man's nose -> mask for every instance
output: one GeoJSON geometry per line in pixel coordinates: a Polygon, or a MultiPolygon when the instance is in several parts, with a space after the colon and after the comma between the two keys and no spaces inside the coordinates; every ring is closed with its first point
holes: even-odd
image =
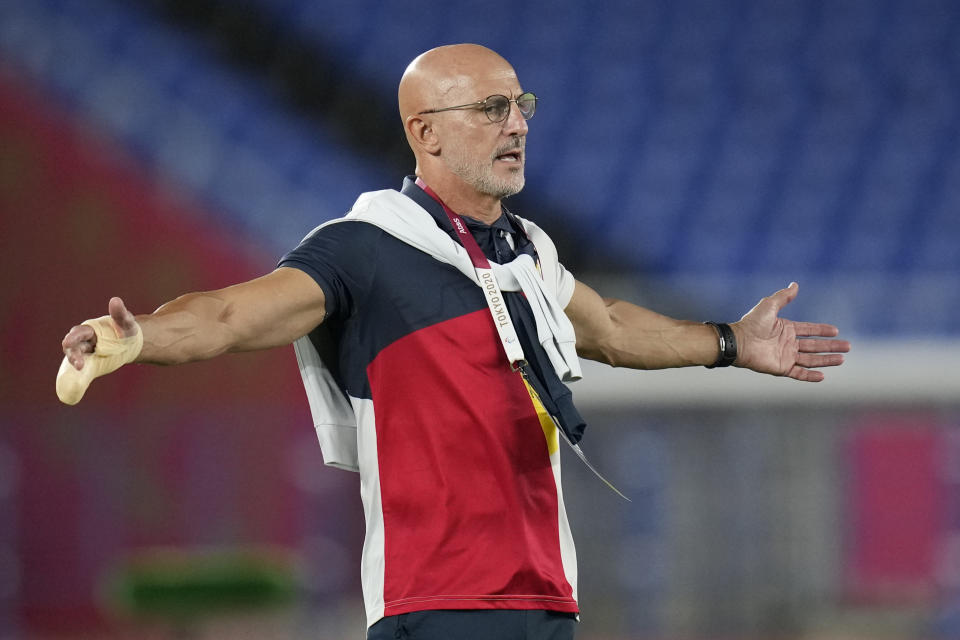
{"type": "Polygon", "coordinates": [[[509,105],[509,110],[508,115],[503,124],[504,133],[508,135],[526,135],[528,131],[528,125],[519,108],[515,103],[511,102],[509,105]]]}

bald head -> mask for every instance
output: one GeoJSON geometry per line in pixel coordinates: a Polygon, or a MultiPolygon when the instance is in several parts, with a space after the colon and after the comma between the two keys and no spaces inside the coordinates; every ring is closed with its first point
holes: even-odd
{"type": "Polygon", "coordinates": [[[500,199],[519,192],[523,187],[524,147],[528,124],[518,108],[509,108],[505,119],[492,121],[482,109],[449,109],[453,107],[473,105],[493,95],[502,95],[513,100],[520,95],[521,89],[514,69],[503,57],[488,48],[473,44],[458,44],[431,49],[414,59],[403,74],[398,91],[398,104],[407,140],[415,156],[417,174],[454,210],[491,223],[501,214],[500,199]]]}
{"type": "Polygon", "coordinates": [[[481,100],[487,96],[476,96],[472,88],[481,81],[512,80],[516,83],[516,75],[512,67],[502,56],[484,46],[473,44],[457,44],[434,48],[420,55],[409,64],[401,79],[398,92],[398,101],[401,118],[405,121],[410,116],[432,108],[481,100]]]}

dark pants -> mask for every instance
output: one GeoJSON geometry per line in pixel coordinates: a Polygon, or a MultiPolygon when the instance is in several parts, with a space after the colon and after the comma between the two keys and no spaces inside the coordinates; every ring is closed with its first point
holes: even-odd
{"type": "Polygon", "coordinates": [[[574,614],[537,610],[437,610],[415,612],[382,618],[367,630],[367,640],[573,640],[576,623],[574,614]]]}

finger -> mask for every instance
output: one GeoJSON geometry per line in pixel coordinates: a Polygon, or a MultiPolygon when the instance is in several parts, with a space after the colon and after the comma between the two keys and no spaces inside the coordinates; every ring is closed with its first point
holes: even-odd
{"type": "Polygon", "coordinates": [[[844,356],[841,354],[810,354],[800,353],[796,359],[796,363],[801,366],[807,368],[817,368],[838,366],[844,363],[844,356]]]}
{"type": "Polygon", "coordinates": [[[126,308],[121,298],[117,297],[110,298],[108,306],[109,313],[120,336],[123,337],[129,337],[135,335],[137,331],[137,326],[134,315],[126,308]]]}
{"type": "Polygon", "coordinates": [[[770,296],[770,299],[778,310],[781,309],[791,302],[796,298],[798,291],[798,284],[795,282],[791,282],[787,288],[778,291],[770,296]]]}
{"type": "Polygon", "coordinates": [[[83,342],[76,346],[65,351],[65,354],[69,362],[78,370],[82,370],[87,355],[94,353],[95,349],[93,342],[83,342]]]}
{"type": "Polygon", "coordinates": [[[96,339],[96,335],[91,327],[84,325],[79,325],[72,328],[65,337],[62,342],[62,348],[70,363],[78,370],[83,369],[85,354],[93,353],[95,349],[96,339]]]}
{"type": "Polygon", "coordinates": [[[806,338],[798,340],[798,350],[803,353],[845,353],[850,351],[850,343],[845,340],[831,340],[806,338]]]}
{"type": "Polygon", "coordinates": [[[799,336],[812,336],[833,337],[839,334],[839,329],[835,326],[829,324],[805,322],[794,322],[795,333],[799,336]]]}
{"type": "Polygon", "coordinates": [[[788,377],[801,381],[808,382],[819,382],[823,381],[825,377],[822,372],[799,367],[793,367],[787,374],[788,377]]]}
{"type": "Polygon", "coordinates": [[[76,325],[70,329],[62,341],[62,345],[64,349],[72,348],[83,342],[95,340],[95,333],[92,328],[86,325],[76,325]]]}

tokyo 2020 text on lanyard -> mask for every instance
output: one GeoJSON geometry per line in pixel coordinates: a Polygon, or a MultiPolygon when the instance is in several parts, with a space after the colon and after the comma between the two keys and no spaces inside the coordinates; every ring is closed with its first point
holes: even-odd
{"type": "MultiPolygon", "coordinates": [[[[527,362],[513,322],[508,311],[506,302],[489,261],[483,253],[475,239],[460,216],[451,210],[429,186],[418,177],[415,183],[442,207],[452,225],[457,238],[468,254],[475,270],[502,345],[511,368],[521,374],[532,397],[540,406],[544,406],[532,384],[527,369],[527,362]]],[[[630,500],[605,478],[588,460],[579,445],[572,442],[553,415],[548,413],[550,418],[563,438],[581,460],[597,477],[616,493],[625,499],[630,500]]]]}

